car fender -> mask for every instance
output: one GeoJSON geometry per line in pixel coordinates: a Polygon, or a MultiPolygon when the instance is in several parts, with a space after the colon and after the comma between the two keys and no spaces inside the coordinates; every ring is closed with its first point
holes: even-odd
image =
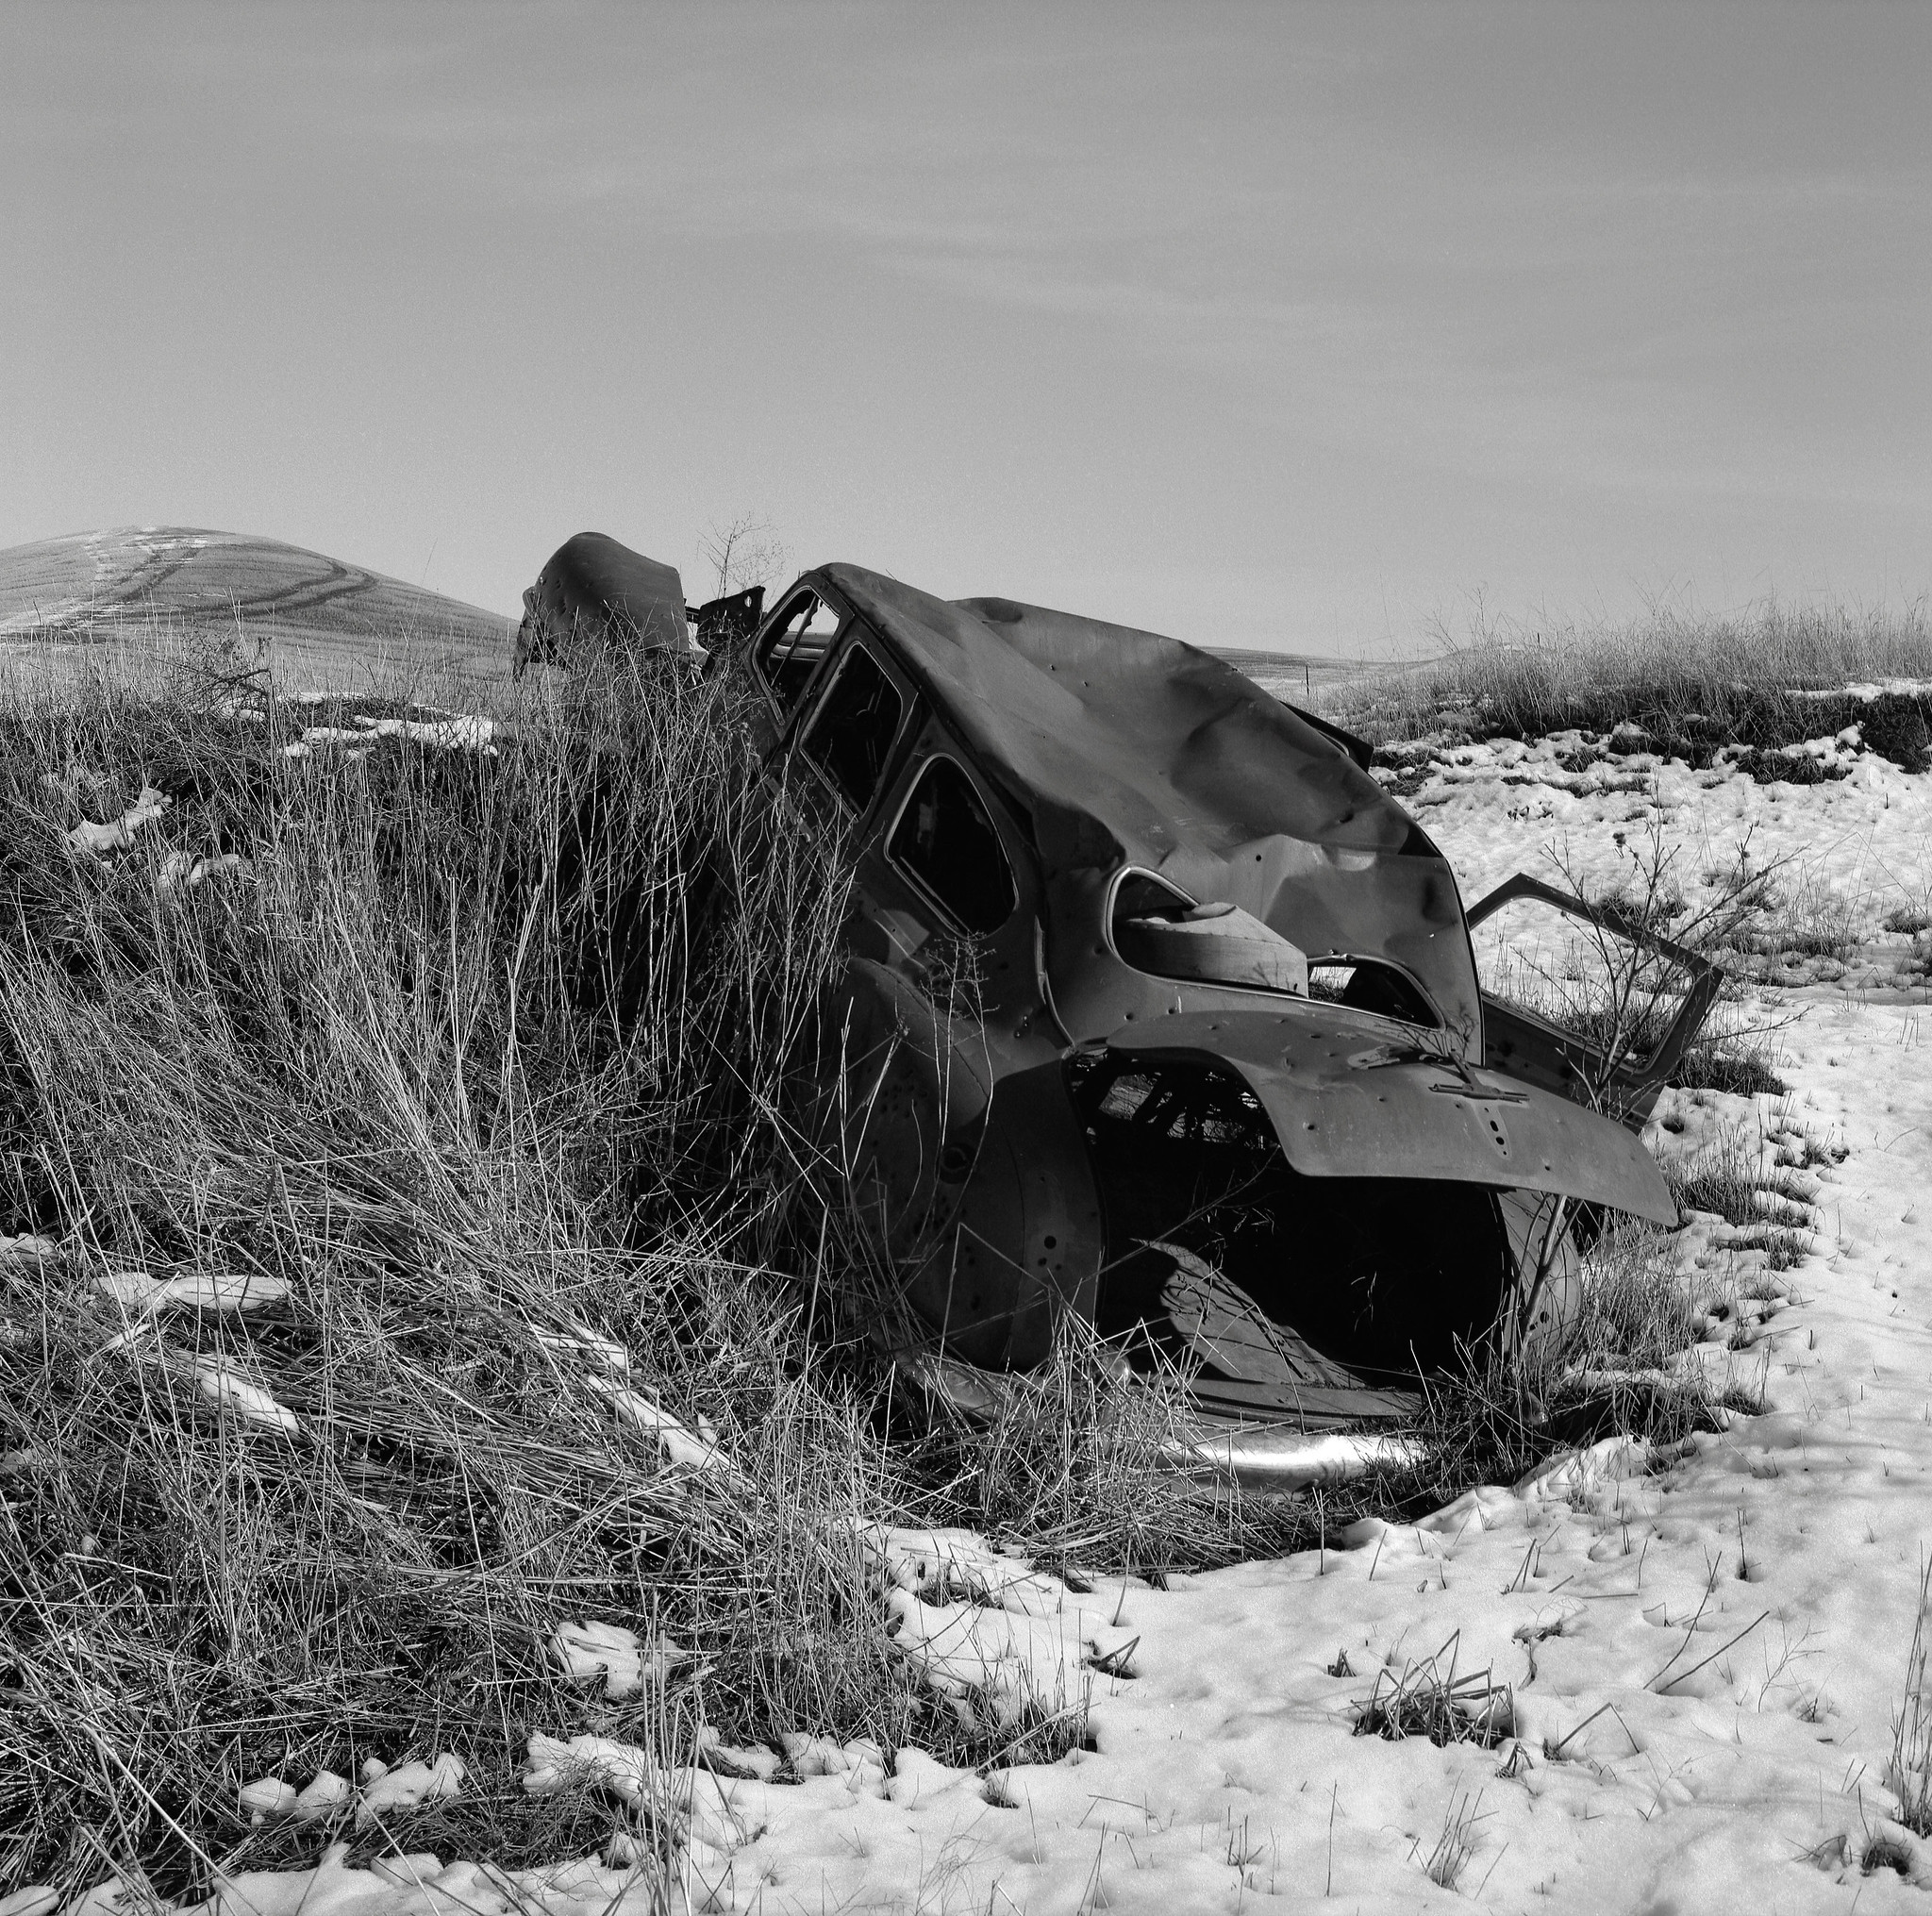
{"type": "Polygon", "coordinates": [[[1082,1127],[1055,1046],[1045,1038],[995,1040],[975,1018],[943,1016],[913,980],[885,964],[857,957],[850,961],[833,1019],[842,1055],[843,1096],[830,1131],[850,1200],[881,1231],[909,1304],[945,1355],[985,1366],[1030,1367],[1049,1354],[1054,1325],[1064,1310],[1091,1317],[1105,1241],[1100,1205],[1082,1127]]]}

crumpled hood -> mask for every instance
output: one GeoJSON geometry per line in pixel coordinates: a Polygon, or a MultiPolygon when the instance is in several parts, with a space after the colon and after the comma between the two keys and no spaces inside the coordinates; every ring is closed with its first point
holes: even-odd
{"type": "Polygon", "coordinates": [[[1638,1137],[1614,1121],[1496,1071],[1474,1070],[1425,1042],[1406,1041],[1389,1022],[1325,1004],[1285,1001],[1279,1012],[1199,1012],[1166,1017],[1143,1038],[1116,1036],[1108,1048],[1117,1056],[1156,1063],[1179,1059],[1221,1065],[1239,1075],[1261,1104],[1293,1171],[1308,1176],[1434,1179],[1553,1193],[1674,1225],[1678,1209],[1660,1173],[1638,1137]]]}

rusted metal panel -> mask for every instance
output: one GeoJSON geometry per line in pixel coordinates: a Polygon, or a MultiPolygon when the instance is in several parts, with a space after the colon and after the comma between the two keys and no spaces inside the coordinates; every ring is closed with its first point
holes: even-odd
{"type": "Polygon", "coordinates": [[[689,615],[699,645],[708,651],[730,649],[749,641],[762,620],[764,588],[760,585],[719,597],[691,609],[689,615]]]}
{"type": "Polygon", "coordinates": [[[524,596],[525,614],[516,638],[513,671],[519,677],[532,662],[574,663],[583,651],[615,644],[644,651],[665,648],[683,655],[692,651],[681,578],[675,568],[649,558],[597,532],[579,532],[558,548],[524,596]]]}
{"type": "Polygon", "coordinates": [[[1480,1057],[1481,1006],[1454,875],[1433,843],[1340,743],[1224,663],[1170,638],[1002,600],[943,601],[851,565],[830,565],[823,574],[861,616],[901,651],[907,669],[1030,824],[1047,891],[1048,961],[1058,999],[1079,1000],[1091,969],[1093,898],[1122,865],[1144,866],[1198,899],[1240,906],[1313,957],[1333,951],[1374,954],[1398,963],[1417,979],[1457,1044],[1480,1057]]]}
{"type": "Polygon", "coordinates": [[[1267,1111],[1290,1164],[1303,1176],[1440,1180],[1563,1195],[1674,1225],[1677,1208],[1656,1164],[1636,1136],[1620,1125],[1557,1095],[1494,1070],[1474,1068],[1418,1033],[1412,1042],[1392,1037],[1387,1023],[1335,1007],[1288,1002],[1274,1015],[1193,1013],[1169,1018],[1144,1038],[1112,1041],[1108,1049],[1127,1058],[1158,1061],[1181,1056],[1235,1069],[1267,1111]]]}

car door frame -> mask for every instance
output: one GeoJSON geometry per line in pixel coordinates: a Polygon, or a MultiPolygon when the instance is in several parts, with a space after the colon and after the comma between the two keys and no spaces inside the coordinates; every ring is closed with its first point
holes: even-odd
{"type": "Polygon", "coordinates": [[[1470,932],[1510,903],[1527,898],[1591,925],[1597,935],[1616,938],[1681,969],[1688,982],[1680,1008],[1661,1041],[1641,1065],[1622,1060],[1608,1067],[1601,1047],[1582,1034],[1481,990],[1485,1064],[1619,1119],[1633,1130],[1641,1129],[1718,998],[1725,975],[1717,964],[1610,906],[1596,906],[1528,874],[1517,873],[1466,909],[1465,923],[1470,932]],[[1594,1099],[1589,1090],[1593,1082],[1601,1088],[1594,1099]]]}
{"type": "Polygon", "coordinates": [[[899,785],[912,741],[924,733],[927,707],[917,689],[884,642],[860,616],[848,611],[824,657],[815,670],[774,752],[809,777],[842,816],[862,857],[876,837],[883,802],[899,785]],[[882,760],[879,777],[865,804],[855,811],[850,799],[803,747],[811,723],[855,649],[863,649],[901,699],[901,715],[882,760]]]}
{"type": "Polygon", "coordinates": [[[764,753],[768,762],[785,754],[795,737],[800,719],[818,698],[827,666],[842,654],[844,641],[858,618],[849,603],[816,572],[806,572],[795,580],[758,628],[749,651],[750,669],[767,708],[771,737],[764,753]],[[792,707],[785,708],[758,661],[768,634],[781,623],[798,597],[807,591],[839,614],[839,621],[824,657],[817,661],[792,707]]]}

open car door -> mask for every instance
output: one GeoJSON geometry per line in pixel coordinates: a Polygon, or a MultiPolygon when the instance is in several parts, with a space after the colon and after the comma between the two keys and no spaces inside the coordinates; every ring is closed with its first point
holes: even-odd
{"type": "Polygon", "coordinates": [[[1724,975],[1712,962],[1608,906],[1591,907],[1580,898],[1525,874],[1517,874],[1467,910],[1471,934],[1507,907],[1524,899],[1543,905],[1590,928],[1584,942],[1596,948],[1622,984],[1623,1014],[1596,1035],[1482,988],[1486,1066],[1641,1128],[1719,995],[1724,975]],[[1665,977],[1680,975],[1684,991],[1666,1030],[1646,1044],[1642,1027],[1659,1023],[1665,977]]]}

